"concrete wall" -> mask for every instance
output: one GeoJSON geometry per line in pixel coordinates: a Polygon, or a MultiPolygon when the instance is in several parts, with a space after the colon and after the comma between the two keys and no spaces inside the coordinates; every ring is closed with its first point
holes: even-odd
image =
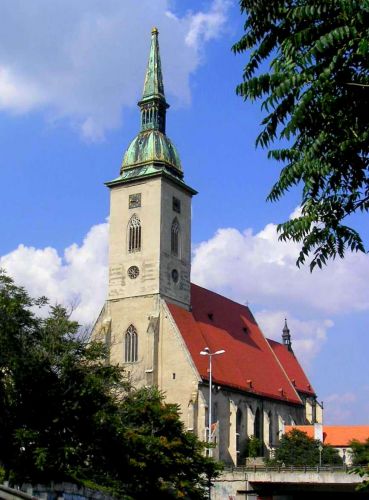
{"type": "MultiPolygon", "coordinates": [[[[291,498],[288,494],[288,488],[292,488],[303,493],[305,499],[310,491],[311,498],[315,498],[314,494],[328,492],[347,493],[347,498],[351,498],[350,493],[354,493],[355,489],[364,479],[356,474],[352,474],[342,471],[330,472],[332,471],[320,471],[320,472],[309,470],[307,472],[273,471],[264,471],[252,472],[240,469],[231,471],[224,471],[219,478],[216,479],[211,490],[211,496],[212,500],[241,500],[239,499],[255,500],[259,498],[256,492],[266,486],[270,485],[274,485],[274,489],[280,490],[272,496],[273,500],[287,500],[291,498]]],[[[292,498],[298,498],[297,493],[292,498]]]]}

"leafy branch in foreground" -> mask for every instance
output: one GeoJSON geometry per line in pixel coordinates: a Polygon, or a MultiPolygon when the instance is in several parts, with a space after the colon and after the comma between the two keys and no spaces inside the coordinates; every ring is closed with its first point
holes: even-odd
{"type": "Polygon", "coordinates": [[[245,99],[261,99],[265,116],[262,122],[263,129],[257,139],[257,145],[269,149],[268,157],[284,164],[279,177],[267,198],[272,201],[280,200],[294,185],[302,186],[301,214],[296,218],[279,225],[280,238],[301,243],[301,251],[297,261],[298,266],[311,256],[310,269],[324,266],[330,258],[343,257],[346,250],[365,251],[362,239],[358,232],[344,224],[344,219],[356,212],[369,212],[369,135],[368,120],[369,98],[369,0],[240,0],[241,11],[246,15],[245,34],[233,47],[234,53],[248,52],[242,82],[237,88],[237,93],[245,99]],[[287,144],[284,148],[270,149],[275,140],[287,144]]]}

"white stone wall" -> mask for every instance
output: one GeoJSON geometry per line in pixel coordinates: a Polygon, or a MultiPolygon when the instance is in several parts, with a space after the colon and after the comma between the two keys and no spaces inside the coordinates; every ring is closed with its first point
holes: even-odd
{"type": "Polygon", "coordinates": [[[188,307],[190,303],[191,211],[191,197],[189,193],[161,176],[143,181],[111,187],[111,194],[109,248],[109,291],[108,296],[109,300],[159,293],[175,302],[188,307]],[[142,236],[141,251],[129,253],[128,248],[128,227],[130,219],[135,214],[140,218],[142,236]],[[176,216],[180,225],[180,257],[171,256],[171,225],[176,216]],[[129,196],[134,194],[141,194],[141,207],[129,208],[129,196]],[[130,279],[126,273],[130,266],[138,266],[140,274],[136,279],[130,279]],[[173,211],[173,196],[180,201],[181,208],[180,213],[173,211]],[[172,277],[173,269],[177,270],[179,278],[177,284],[172,277]]]}
{"type": "MultiPolygon", "coordinates": [[[[248,438],[254,435],[254,424],[256,411],[259,407],[262,428],[264,437],[263,442],[264,451],[268,452],[272,447],[277,445],[281,436],[282,422],[289,425],[292,421],[305,422],[305,410],[304,406],[290,405],[284,402],[255,396],[230,389],[220,387],[215,384],[213,386],[212,401],[214,406],[216,403],[219,420],[219,434],[217,451],[213,454],[226,463],[230,464],[237,465],[238,454],[240,457],[239,463],[245,464],[245,449],[248,438]],[[239,428],[239,450],[236,450],[236,439],[237,430],[236,420],[237,410],[241,410],[241,424],[239,428]],[[269,411],[272,416],[272,432],[273,442],[271,447],[269,441],[269,411]]],[[[208,403],[209,389],[207,385],[200,385],[200,391],[203,396],[207,407],[208,403]]]]}

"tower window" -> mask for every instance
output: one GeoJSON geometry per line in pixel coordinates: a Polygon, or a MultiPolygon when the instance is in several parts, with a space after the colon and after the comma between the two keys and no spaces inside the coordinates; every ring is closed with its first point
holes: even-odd
{"type": "Polygon", "coordinates": [[[141,230],[141,223],[139,218],[135,213],[129,221],[128,250],[130,253],[135,252],[139,252],[141,249],[141,241],[142,237],[141,230]]]}
{"type": "Polygon", "coordinates": [[[180,257],[180,227],[177,219],[176,217],[173,221],[171,228],[171,253],[173,256],[180,257]]]}
{"type": "Polygon", "coordinates": [[[173,211],[178,212],[176,213],[181,213],[181,203],[179,199],[175,197],[173,197],[172,204],[173,211]]]}
{"type": "Polygon", "coordinates": [[[127,330],[125,334],[125,355],[124,359],[126,363],[136,362],[138,359],[138,340],[137,331],[133,325],[130,325],[127,330]]]}

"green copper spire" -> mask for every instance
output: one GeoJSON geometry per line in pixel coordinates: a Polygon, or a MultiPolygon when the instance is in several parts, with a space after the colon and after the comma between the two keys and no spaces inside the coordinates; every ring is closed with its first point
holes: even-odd
{"type": "Polygon", "coordinates": [[[154,27],[151,33],[151,45],[149,59],[147,67],[144,85],[142,100],[149,99],[153,97],[157,97],[161,98],[165,100],[164,93],[164,88],[162,75],[160,54],[159,50],[158,33],[159,35],[158,29],[154,27]]]}
{"type": "Polygon", "coordinates": [[[141,112],[141,129],[137,135],[130,144],[125,153],[120,172],[119,182],[129,182],[133,179],[154,175],[165,175],[182,182],[183,176],[180,159],[176,148],[165,133],[166,117],[166,111],[169,106],[165,99],[158,40],[158,28],[153,28],[151,35],[151,43],[149,59],[146,72],[142,99],[138,102],[141,112]]]}
{"type": "Polygon", "coordinates": [[[151,34],[151,45],[149,58],[146,73],[142,98],[138,104],[141,109],[141,130],[158,130],[165,134],[166,110],[169,107],[165,99],[162,73],[158,37],[159,32],[157,28],[153,28],[151,34]]]}

